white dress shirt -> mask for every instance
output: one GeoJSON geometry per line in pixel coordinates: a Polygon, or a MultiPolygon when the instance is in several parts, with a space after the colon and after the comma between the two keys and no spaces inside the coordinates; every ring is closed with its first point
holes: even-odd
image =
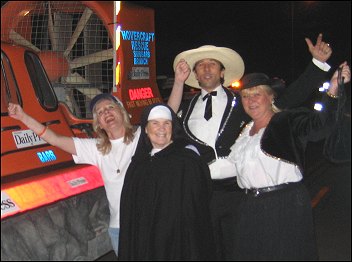
{"type": "MultiPolygon", "coordinates": [[[[215,145],[219,130],[222,118],[226,107],[227,101],[227,96],[221,85],[214,89],[214,91],[217,91],[217,95],[212,97],[212,117],[207,121],[204,117],[204,113],[207,100],[203,101],[203,97],[208,94],[205,90],[201,90],[201,94],[196,103],[188,121],[188,126],[190,130],[197,138],[201,140],[205,143],[213,148],[216,154],[215,145]]],[[[234,176],[234,164],[230,162],[223,158],[220,158],[216,155],[216,161],[209,165],[210,170],[212,179],[221,179],[234,176]]]]}

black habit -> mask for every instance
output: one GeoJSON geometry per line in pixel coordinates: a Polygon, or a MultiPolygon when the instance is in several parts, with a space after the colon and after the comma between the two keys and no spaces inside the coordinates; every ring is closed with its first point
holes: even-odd
{"type": "MultiPolygon", "coordinates": [[[[137,148],[136,154],[133,158],[126,174],[121,196],[120,219],[119,260],[214,260],[214,241],[209,207],[212,191],[212,183],[208,166],[196,152],[186,147],[189,143],[181,137],[176,137],[172,143],[162,150],[152,156],[149,154],[150,150],[146,150],[141,147],[137,148]]],[[[146,137],[144,130],[146,124],[145,115],[142,115],[142,133],[140,141],[140,146],[146,137]]],[[[173,113],[173,117],[177,122],[177,117],[173,113]]]]}

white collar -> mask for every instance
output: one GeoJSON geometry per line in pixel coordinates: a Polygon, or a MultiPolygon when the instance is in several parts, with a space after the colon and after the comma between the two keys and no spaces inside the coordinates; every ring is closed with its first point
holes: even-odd
{"type": "Polygon", "coordinates": [[[151,157],[152,156],[157,153],[161,151],[162,149],[157,148],[153,148],[150,153],[151,157]]]}
{"type": "MultiPolygon", "coordinates": [[[[219,95],[220,92],[223,92],[222,86],[221,84],[218,86],[213,90],[211,91],[217,91],[219,95]]],[[[201,95],[202,99],[206,94],[207,96],[208,92],[206,90],[202,89],[201,90],[201,95]]]]}

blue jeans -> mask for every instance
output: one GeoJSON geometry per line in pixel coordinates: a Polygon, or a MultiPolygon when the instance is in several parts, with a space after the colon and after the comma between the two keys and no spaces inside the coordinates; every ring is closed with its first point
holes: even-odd
{"type": "Polygon", "coordinates": [[[111,240],[112,246],[116,255],[117,256],[118,256],[118,252],[119,238],[119,230],[120,232],[119,228],[113,228],[109,227],[108,230],[109,235],[111,240]]]}

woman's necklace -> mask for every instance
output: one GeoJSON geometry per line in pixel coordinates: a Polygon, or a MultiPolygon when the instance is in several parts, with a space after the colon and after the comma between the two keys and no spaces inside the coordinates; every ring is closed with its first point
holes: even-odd
{"type": "MultiPolygon", "coordinates": [[[[121,154],[118,154],[119,159],[120,158],[117,166],[116,173],[119,175],[121,172],[120,168],[122,160],[124,156],[126,149],[127,145],[124,143],[121,144],[122,149],[121,150],[121,154]]],[[[119,149],[118,151],[120,151],[119,149]]]]}

